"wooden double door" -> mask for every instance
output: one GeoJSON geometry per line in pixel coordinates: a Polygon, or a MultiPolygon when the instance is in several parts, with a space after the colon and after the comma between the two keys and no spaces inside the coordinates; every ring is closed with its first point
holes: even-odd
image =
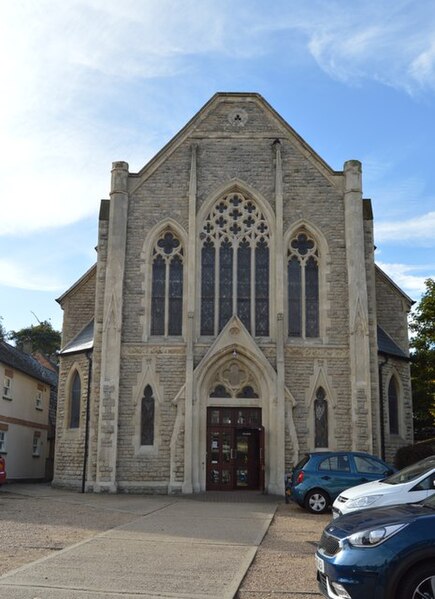
{"type": "Polygon", "coordinates": [[[264,489],[264,432],[261,423],[261,408],[219,408],[209,407],[207,414],[207,490],[245,490],[264,489]]]}

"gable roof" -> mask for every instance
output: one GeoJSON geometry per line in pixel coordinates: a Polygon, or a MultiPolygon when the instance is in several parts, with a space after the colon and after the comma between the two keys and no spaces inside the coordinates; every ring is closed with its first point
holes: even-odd
{"type": "Polygon", "coordinates": [[[403,297],[405,301],[409,304],[409,310],[412,305],[416,303],[415,300],[411,299],[389,276],[375,263],[375,268],[378,275],[383,278],[386,283],[389,284],[392,289],[403,297]]]}
{"type": "Polygon", "coordinates": [[[393,356],[397,358],[409,361],[410,359],[409,355],[406,354],[382,328],[379,324],[377,327],[378,352],[386,355],[393,356]]]}
{"type": "Polygon", "coordinates": [[[92,319],[72,340],[67,343],[65,347],[60,350],[60,355],[64,355],[83,352],[88,351],[93,349],[94,335],[94,319],[92,319]]]}
{"type": "Polygon", "coordinates": [[[34,358],[30,355],[3,341],[0,341],[0,362],[1,362],[12,368],[28,375],[51,386],[57,386],[58,374],[44,367],[34,358]]]}
{"type": "Polygon", "coordinates": [[[301,152],[332,184],[336,184],[336,175],[341,176],[343,171],[334,171],[324,160],[285,120],[259,93],[251,92],[217,92],[157,154],[137,173],[129,173],[129,178],[139,178],[138,183],[131,188],[133,193],[179,146],[190,135],[194,134],[195,130],[219,103],[225,102],[241,103],[249,101],[254,102],[272,117],[276,122],[286,139],[298,147],[301,152]]]}
{"type": "Polygon", "coordinates": [[[62,303],[67,296],[84,284],[96,273],[97,264],[95,263],[92,267],[87,270],[75,283],[58,298],[55,301],[62,305],[62,303]]]}

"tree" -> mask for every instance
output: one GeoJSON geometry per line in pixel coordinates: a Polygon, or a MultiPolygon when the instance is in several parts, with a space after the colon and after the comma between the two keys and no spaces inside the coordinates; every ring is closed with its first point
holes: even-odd
{"type": "Polygon", "coordinates": [[[34,352],[39,351],[51,358],[55,358],[56,352],[60,349],[61,339],[61,333],[53,328],[49,321],[42,321],[37,325],[32,325],[29,327],[21,329],[18,331],[11,331],[7,337],[14,341],[18,349],[34,352]]]}
{"type": "Polygon", "coordinates": [[[3,317],[0,316],[0,341],[4,341],[4,340],[6,336],[6,331],[3,324],[3,317]]]}
{"type": "Polygon", "coordinates": [[[432,278],[425,281],[426,290],[413,314],[410,327],[414,334],[411,344],[413,351],[411,355],[411,376],[413,391],[414,428],[416,439],[420,439],[430,436],[435,436],[435,282],[432,278]]]}

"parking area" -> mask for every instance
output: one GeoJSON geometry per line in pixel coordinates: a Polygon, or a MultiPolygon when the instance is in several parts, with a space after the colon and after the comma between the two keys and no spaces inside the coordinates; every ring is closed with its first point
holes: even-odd
{"type": "MultiPolygon", "coordinates": [[[[318,595],[313,556],[322,529],[331,517],[308,514],[293,504],[287,505],[279,498],[253,498],[202,497],[202,501],[167,497],[148,497],[129,495],[84,495],[51,489],[48,485],[5,485],[0,491],[0,532],[3,552],[0,562],[0,574],[5,574],[27,565],[12,576],[0,578],[0,591],[8,592],[8,597],[31,598],[35,582],[41,578],[48,580],[44,597],[50,597],[49,588],[66,583],[61,580],[70,559],[79,564],[78,554],[86,554],[89,561],[101,559],[100,568],[110,559],[112,571],[121,571],[112,564],[115,559],[130,561],[133,550],[142,561],[141,568],[146,570],[147,593],[141,591],[141,581],[136,579],[134,592],[136,597],[238,597],[242,599],[258,599],[262,597],[308,599],[318,595]],[[54,570],[58,573],[57,579],[49,580],[54,570]],[[160,550],[165,560],[154,558],[160,550]],[[186,595],[184,582],[190,588],[186,595]],[[154,570],[155,579],[149,574],[154,570]]],[[[103,576],[94,584],[92,596],[85,593],[76,579],[68,582],[68,597],[100,597],[105,591],[103,576]]],[[[131,577],[125,581],[127,591],[112,589],[109,597],[128,597],[127,587],[133,582],[131,577]]]]}

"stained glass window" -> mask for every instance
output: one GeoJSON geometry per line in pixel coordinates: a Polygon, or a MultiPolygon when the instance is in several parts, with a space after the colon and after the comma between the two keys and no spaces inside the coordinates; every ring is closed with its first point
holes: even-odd
{"type": "Polygon", "coordinates": [[[304,233],[299,233],[291,240],[288,253],[287,276],[288,311],[288,337],[302,337],[306,338],[319,336],[319,276],[317,243],[304,233]]]}
{"type": "Polygon", "coordinates": [[[219,330],[221,330],[232,315],[233,311],[232,307],[233,287],[233,248],[231,243],[229,240],[225,240],[220,247],[220,252],[219,256],[220,260],[219,298],[219,330]]]}
{"type": "Polygon", "coordinates": [[[183,310],[183,250],[180,242],[171,231],[165,231],[158,240],[153,251],[152,275],[151,320],[151,335],[172,335],[177,336],[182,334],[183,310]]]}
{"type": "Polygon", "coordinates": [[[154,445],[154,429],[155,407],[155,401],[151,386],[148,384],[145,388],[141,403],[141,445],[146,446],[154,445]]]}
{"type": "Polygon", "coordinates": [[[204,243],[201,252],[201,269],[202,273],[201,286],[201,335],[213,335],[214,331],[215,301],[215,250],[213,242],[209,240],[204,243]]]}
{"type": "Polygon", "coordinates": [[[81,397],[81,381],[79,373],[76,370],[73,376],[71,387],[70,400],[70,417],[69,428],[78,428],[80,425],[80,419],[81,397]]]}
{"type": "Polygon", "coordinates": [[[389,426],[390,434],[399,434],[399,419],[398,400],[397,385],[394,375],[390,381],[388,389],[388,396],[389,418],[389,426]]]}
{"type": "Polygon", "coordinates": [[[201,335],[216,335],[225,325],[235,312],[252,335],[269,336],[269,248],[270,238],[268,224],[264,216],[252,200],[239,193],[232,193],[218,200],[204,221],[200,235],[201,253],[201,335]]]}
{"type": "Polygon", "coordinates": [[[255,253],[255,263],[256,267],[255,274],[255,324],[256,334],[262,336],[269,336],[269,249],[266,240],[263,238],[257,242],[255,253]]]}
{"type": "Polygon", "coordinates": [[[183,287],[183,267],[181,257],[177,254],[170,263],[169,268],[169,312],[168,335],[181,335],[182,329],[182,323],[183,287]]]}
{"type": "Polygon", "coordinates": [[[316,398],[314,402],[315,439],[315,448],[328,447],[328,404],[326,400],[326,394],[323,388],[319,387],[316,393],[316,398]]]}
{"type": "Polygon", "coordinates": [[[238,249],[237,264],[237,314],[249,332],[251,328],[251,316],[250,312],[251,298],[251,249],[247,240],[241,242],[238,249]]]}

